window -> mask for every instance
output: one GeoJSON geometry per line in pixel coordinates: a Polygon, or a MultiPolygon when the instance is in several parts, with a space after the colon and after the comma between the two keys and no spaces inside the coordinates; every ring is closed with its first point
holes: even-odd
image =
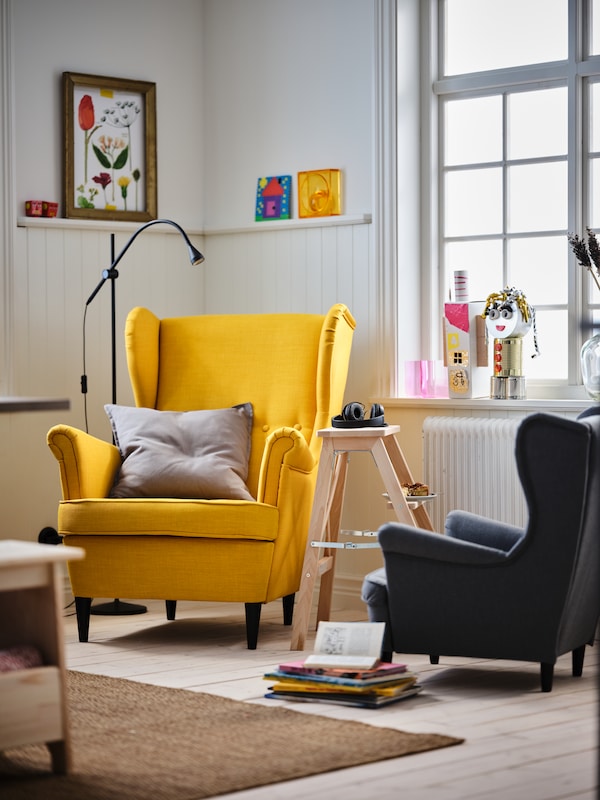
{"type": "Polygon", "coordinates": [[[567,241],[567,232],[584,233],[586,225],[600,231],[600,0],[439,0],[433,22],[438,43],[439,65],[433,88],[437,106],[438,166],[432,182],[438,190],[439,307],[450,294],[455,270],[468,270],[470,299],[482,300],[509,285],[521,289],[535,310],[540,357],[530,360],[535,350],[531,333],[523,340],[526,378],[574,384],[580,382],[578,352],[593,323],[600,325],[600,295],[589,276],[574,264],[567,241]]]}

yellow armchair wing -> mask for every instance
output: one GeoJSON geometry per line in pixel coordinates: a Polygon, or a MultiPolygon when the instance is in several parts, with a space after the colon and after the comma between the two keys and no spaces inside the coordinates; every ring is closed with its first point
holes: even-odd
{"type": "Polygon", "coordinates": [[[225,408],[250,402],[253,410],[247,487],[254,500],[156,497],[117,498],[109,496],[122,464],[118,448],[67,425],[57,425],[48,432],[48,445],[59,462],[62,496],[58,514],[58,529],[66,544],[85,547],[86,559],[69,565],[81,641],[88,641],[90,607],[93,597],[165,599],[169,618],[174,618],[176,600],[228,601],[245,603],[248,647],[256,648],[261,605],[281,597],[284,602],[284,622],[291,624],[294,595],[299,586],[321,444],[317,434],[342,407],[355,321],[347,307],[337,303],[326,315],[300,314],[214,315],[161,319],[145,308],[132,309],[126,321],[125,340],[128,367],[137,406],[162,411],[184,411],[225,408]]]}

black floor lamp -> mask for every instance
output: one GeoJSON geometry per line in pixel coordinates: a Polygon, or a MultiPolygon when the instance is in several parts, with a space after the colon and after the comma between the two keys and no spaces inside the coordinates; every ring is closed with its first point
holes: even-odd
{"type": "MultiPolygon", "coordinates": [[[[85,306],[85,312],[107,280],[111,282],[111,356],[112,378],[112,403],[117,404],[116,335],[116,295],[115,286],[119,273],[116,268],[120,261],[139,234],[149,227],[156,224],[168,224],[176,228],[184,239],[187,245],[191,264],[195,266],[204,261],[204,256],[193,246],[184,230],[174,221],[167,219],[155,219],[146,223],[136,230],[116,257],[114,253],[114,234],[111,234],[111,263],[108,269],[103,270],[101,280],[87,300],[85,306]]],[[[144,613],[148,610],[145,606],[129,603],[123,603],[118,598],[113,601],[92,606],[91,613],[101,615],[127,615],[144,613]]],[[[81,389],[83,394],[87,394],[87,377],[85,373],[85,331],[84,334],[84,373],[81,378],[81,389]]],[[[84,332],[85,330],[85,313],[84,315],[84,332]]]]}

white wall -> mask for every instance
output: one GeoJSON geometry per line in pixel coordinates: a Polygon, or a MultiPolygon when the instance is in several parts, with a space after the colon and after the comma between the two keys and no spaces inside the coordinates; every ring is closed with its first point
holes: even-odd
{"type": "MultiPolygon", "coordinates": [[[[12,70],[0,76],[13,94],[15,196],[9,217],[23,215],[23,202],[31,196],[60,197],[62,166],[60,77],[63,70],[156,81],[157,85],[159,214],[174,219],[191,231],[253,225],[256,179],[264,173],[339,166],[344,172],[344,212],[369,212],[372,189],[372,113],[373,1],[357,0],[173,0],[167,4],[154,0],[0,0],[9,22],[13,55],[12,70]]],[[[256,232],[241,231],[194,237],[207,261],[198,271],[190,269],[180,237],[157,226],[141,236],[121,264],[117,292],[117,332],[122,331],[126,312],[135,304],[147,305],[160,315],[236,311],[323,311],[335,301],[347,302],[358,322],[348,390],[349,399],[369,399],[373,389],[373,340],[377,313],[370,224],[270,231],[257,225],[256,232]]],[[[71,412],[0,415],[0,436],[5,451],[0,476],[1,535],[34,540],[42,526],[55,524],[59,492],[57,466],[46,445],[45,434],[52,423],[63,422],[85,427],[81,394],[83,306],[108,262],[110,228],[61,226],[59,219],[50,228],[18,227],[11,231],[14,239],[10,261],[14,394],[69,397],[71,412]]],[[[91,432],[109,438],[102,404],[110,401],[109,294],[107,286],[88,309],[87,342],[88,406],[91,432]]],[[[119,402],[132,402],[121,349],[119,353],[119,402]]],[[[118,249],[132,232],[116,224],[118,249]]]]}
{"type": "MultiPolygon", "coordinates": [[[[152,81],[157,83],[157,120],[159,215],[174,218],[185,227],[211,229],[244,226],[253,222],[256,179],[263,174],[293,174],[295,191],[298,170],[338,167],[343,171],[343,213],[354,214],[372,211],[372,136],[373,4],[367,0],[173,0],[169,4],[157,0],[12,0],[13,27],[17,212],[23,214],[23,202],[31,197],[62,198],[62,112],[61,73],[67,71],[152,81]]],[[[294,192],[294,213],[297,217],[297,198],[294,192]]]]}
{"type": "MultiPolygon", "coordinates": [[[[202,194],[196,188],[203,183],[202,134],[202,3],[198,0],[137,0],[92,2],[88,0],[2,0],[2,16],[6,23],[1,79],[6,115],[3,134],[9,141],[11,171],[2,190],[10,200],[10,208],[3,208],[5,225],[24,213],[24,200],[33,198],[61,200],[63,159],[61,74],[65,71],[148,80],[157,83],[158,214],[175,219],[189,230],[202,228],[202,194]]],[[[50,425],[64,421],[85,428],[79,383],[82,370],[82,321],[84,304],[110,258],[110,228],[67,228],[58,221],[51,228],[5,228],[11,243],[2,242],[5,297],[11,322],[9,327],[11,376],[1,375],[1,385],[20,395],[69,397],[71,412],[0,415],[0,437],[3,455],[0,477],[1,536],[35,540],[42,526],[55,526],[59,493],[57,465],[46,446],[45,437],[50,425]]],[[[163,231],[142,236],[124,262],[117,288],[119,345],[126,311],[138,302],[148,303],[160,313],[196,313],[202,310],[203,275],[189,267],[185,248],[177,236],[163,231]]],[[[109,438],[102,404],[110,400],[110,326],[108,285],[89,308],[87,331],[90,431],[109,438]]],[[[119,399],[125,403],[131,397],[120,351],[119,399]]],[[[124,244],[132,229],[122,232],[116,224],[118,248],[124,244]]]]}
{"type": "Polygon", "coordinates": [[[337,168],[343,170],[343,214],[372,212],[372,164],[373,2],[358,0],[204,0],[204,47],[205,217],[206,229],[244,226],[253,222],[257,178],[262,175],[291,174],[293,178],[293,216],[298,216],[296,182],[298,170],[337,168]]]}
{"type": "Polygon", "coordinates": [[[16,198],[18,213],[22,214],[25,199],[62,199],[63,123],[61,76],[63,71],[151,81],[157,84],[158,212],[160,216],[176,219],[182,226],[199,229],[203,219],[203,146],[203,65],[202,0],[104,0],[12,0],[14,79],[16,175],[16,198]]]}

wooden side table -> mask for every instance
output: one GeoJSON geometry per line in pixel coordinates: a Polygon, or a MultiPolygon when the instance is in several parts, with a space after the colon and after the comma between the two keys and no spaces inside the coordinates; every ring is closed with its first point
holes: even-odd
{"type": "Polygon", "coordinates": [[[81,548],[48,545],[14,540],[0,540],[0,648],[26,644],[35,646],[41,653],[44,666],[0,673],[0,750],[25,744],[46,743],[50,750],[53,772],[64,774],[70,770],[71,758],[66,695],[66,679],[62,622],[62,574],[60,563],[83,558],[86,552],[81,548]]]}
{"type": "Polygon", "coordinates": [[[378,428],[372,427],[347,429],[328,428],[317,431],[323,441],[298,598],[294,613],[291,650],[303,650],[308,628],[314,587],[317,576],[321,576],[317,615],[317,623],[330,617],[335,561],[335,547],[326,548],[326,543],[338,543],[349,452],[370,452],[381,475],[391,504],[400,522],[433,531],[433,526],[424,505],[415,498],[409,502],[402,491],[402,483],[415,483],[395,435],[401,430],[397,424],[378,428]],[[323,548],[323,555],[319,554],[319,548],[323,548]]]}

